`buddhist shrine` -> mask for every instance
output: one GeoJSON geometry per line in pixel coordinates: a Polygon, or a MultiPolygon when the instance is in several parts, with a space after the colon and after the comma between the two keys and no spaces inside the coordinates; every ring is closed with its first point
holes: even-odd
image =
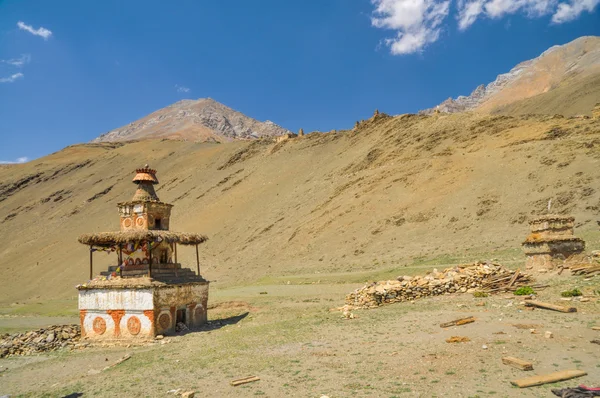
{"type": "Polygon", "coordinates": [[[158,182],[155,171],[147,166],[137,170],[133,182],[138,186],[133,197],[129,202],[117,203],[120,219],[120,231],[81,235],[78,240],[89,247],[89,282],[79,285],[79,306],[82,337],[101,340],[109,339],[124,340],[153,338],[157,335],[172,334],[179,327],[193,328],[202,325],[207,319],[208,281],[201,277],[198,246],[208,239],[203,235],[170,231],[171,212],[173,205],[161,202],[153,188],[158,182]],[[96,251],[111,252],[115,254],[115,264],[94,278],[93,259],[96,251]],[[195,246],[196,272],[182,266],[178,261],[178,245],[195,246]]]}
{"type": "Polygon", "coordinates": [[[524,251],[527,257],[526,268],[533,270],[551,270],[557,267],[573,261],[576,261],[585,248],[585,242],[574,235],[574,217],[548,214],[537,218],[529,222],[531,232],[522,245],[524,251]]]}

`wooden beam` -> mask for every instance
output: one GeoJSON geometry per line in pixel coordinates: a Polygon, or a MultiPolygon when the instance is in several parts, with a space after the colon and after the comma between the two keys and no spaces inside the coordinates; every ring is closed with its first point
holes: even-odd
{"type": "Polygon", "coordinates": [[[236,386],[252,382],[260,380],[260,378],[256,376],[252,376],[248,377],[231,381],[230,383],[232,386],[236,386]]]}
{"type": "Polygon", "coordinates": [[[119,246],[118,261],[119,262],[118,265],[119,272],[119,276],[122,276],[122,268],[123,258],[122,245],[120,242],[119,246]]]}
{"type": "Polygon", "coordinates": [[[459,326],[470,323],[475,322],[475,318],[473,317],[469,317],[467,318],[463,318],[448,322],[440,324],[440,327],[445,328],[452,326],[459,326]]]}
{"type": "Polygon", "coordinates": [[[148,275],[151,279],[152,275],[152,248],[151,241],[147,241],[148,245],[149,263],[149,267],[148,271],[149,271],[148,275]]]}
{"type": "Polygon", "coordinates": [[[199,259],[198,244],[195,245],[196,251],[197,267],[197,271],[199,277],[200,275],[200,266],[199,259]]]}
{"type": "Polygon", "coordinates": [[[503,364],[511,366],[521,370],[528,371],[533,370],[533,364],[530,362],[513,357],[507,356],[509,357],[504,357],[502,358],[502,362],[503,364]]]}
{"type": "Polygon", "coordinates": [[[566,380],[587,375],[587,372],[580,370],[562,370],[564,371],[555,372],[550,374],[533,376],[517,380],[511,381],[511,384],[520,387],[518,388],[523,388],[557,382],[566,380]]]}
{"type": "Polygon", "coordinates": [[[91,280],[93,277],[93,250],[92,252],[93,247],[94,246],[90,245],[90,251],[89,262],[90,266],[89,271],[89,279],[91,280]]]}
{"type": "Polygon", "coordinates": [[[525,306],[530,307],[534,307],[562,312],[566,313],[577,312],[577,309],[574,307],[566,307],[552,304],[538,301],[536,301],[530,300],[532,301],[526,301],[525,306]]]}

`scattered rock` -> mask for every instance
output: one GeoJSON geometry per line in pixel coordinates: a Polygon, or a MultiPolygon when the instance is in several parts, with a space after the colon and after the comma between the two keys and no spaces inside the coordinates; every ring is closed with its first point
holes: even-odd
{"type": "Polygon", "coordinates": [[[550,331],[546,331],[544,337],[547,338],[553,338],[553,333],[550,331]]]}

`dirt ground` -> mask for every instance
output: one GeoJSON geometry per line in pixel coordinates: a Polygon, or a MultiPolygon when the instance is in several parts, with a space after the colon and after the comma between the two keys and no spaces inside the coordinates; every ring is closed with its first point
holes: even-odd
{"type": "MultiPolygon", "coordinates": [[[[331,397],[550,397],[553,386],[600,385],[600,346],[589,341],[600,338],[600,332],[591,329],[600,325],[599,277],[584,280],[580,277],[562,275],[547,277],[548,288],[538,292],[540,300],[578,307],[577,313],[562,313],[539,309],[529,310],[521,305],[522,298],[508,293],[486,298],[475,298],[468,294],[441,296],[367,310],[354,310],[355,319],[343,319],[340,312],[330,310],[343,304],[344,295],[360,285],[351,283],[316,283],[256,285],[225,289],[213,288],[210,293],[210,329],[167,338],[168,343],[126,347],[96,347],[70,352],[58,352],[32,357],[17,357],[0,360],[0,395],[60,397],[75,393],[98,397],[121,396],[159,397],[174,389],[193,390],[200,396],[331,397]],[[521,389],[511,386],[511,380],[536,374],[543,374],[565,369],[581,369],[588,372],[587,376],[557,384],[521,389]],[[527,373],[502,364],[501,356],[513,356],[533,362],[534,370],[527,373]],[[590,300],[566,302],[560,298],[560,291],[579,287],[590,300]],[[477,321],[467,325],[442,329],[439,323],[473,315],[477,321]],[[229,386],[231,380],[251,375],[260,376],[260,381],[237,387],[229,386]],[[100,370],[127,354],[133,354],[131,359],[109,370],[100,370]],[[467,336],[470,342],[450,344],[444,341],[451,336],[467,336]],[[545,338],[545,331],[553,332],[553,338],[545,338]]],[[[21,319],[25,328],[32,317],[14,318],[2,317],[0,327],[16,328],[15,319],[21,319]]]]}

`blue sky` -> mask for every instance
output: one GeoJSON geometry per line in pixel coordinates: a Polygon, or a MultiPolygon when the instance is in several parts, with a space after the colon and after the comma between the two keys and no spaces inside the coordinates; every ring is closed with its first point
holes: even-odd
{"type": "Polygon", "coordinates": [[[461,94],[469,94],[477,85],[491,81],[523,60],[533,58],[554,44],[563,44],[583,35],[600,35],[599,0],[269,0],[157,1],[149,0],[55,1],[0,0],[0,161],[18,161],[40,157],[74,143],[85,142],[179,100],[210,97],[259,120],[271,120],[291,130],[324,131],[353,127],[354,121],[369,117],[375,108],[390,114],[415,112],[461,94]]]}

